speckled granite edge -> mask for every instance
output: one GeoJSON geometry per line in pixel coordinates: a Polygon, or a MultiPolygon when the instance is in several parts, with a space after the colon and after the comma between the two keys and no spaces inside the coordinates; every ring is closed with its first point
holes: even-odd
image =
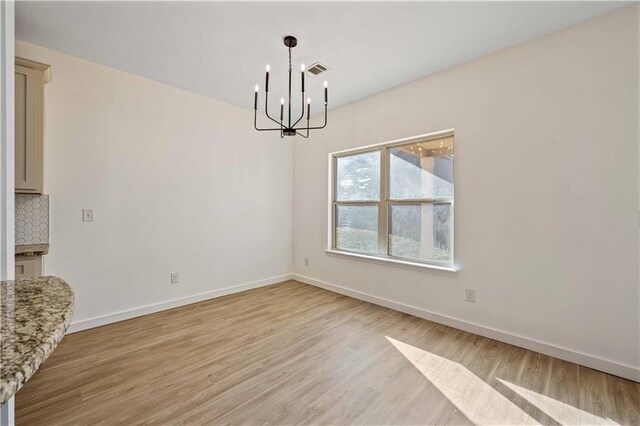
{"type": "Polygon", "coordinates": [[[50,276],[1,282],[0,303],[1,336],[0,369],[0,405],[8,400],[29,380],[60,342],[69,326],[72,317],[74,304],[74,295],[69,285],[60,278],[50,276]]]}
{"type": "Polygon", "coordinates": [[[15,255],[25,255],[29,254],[36,255],[47,255],[49,248],[49,244],[33,244],[29,245],[15,245],[15,255]]]}

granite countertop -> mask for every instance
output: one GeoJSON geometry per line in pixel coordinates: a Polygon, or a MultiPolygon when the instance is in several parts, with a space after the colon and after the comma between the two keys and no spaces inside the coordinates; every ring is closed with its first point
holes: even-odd
{"type": "Polygon", "coordinates": [[[49,243],[39,244],[17,245],[15,247],[15,255],[47,255],[49,248],[49,243]]]}
{"type": "Polygon", "coordinates": [[[61,279],[53,276],[34,278],[27,278],[14,281],[0,281],[0,341],[1,345],[0,358],[0,405],[11,398],[37,370],[48,357],[63,337],[71,320],[74,303],[74,294],[69,285],[61,279]]]}

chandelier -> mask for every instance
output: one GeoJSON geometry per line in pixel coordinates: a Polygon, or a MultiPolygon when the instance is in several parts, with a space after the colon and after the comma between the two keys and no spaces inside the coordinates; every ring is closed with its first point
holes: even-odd
{"type": "Polygon", "coordinates": [[[296,127],[300,121],[304,118],[305,96],[305,65],[301,64],[301,112],[300,116],[296,121],[292,123],[292,111],[291,107],[292,95],[292,74],[291,51],[297,44],[297,39],[292,36],[286,36],[283,40],[284,44],[288,49],[289,58],[288,81],[288,101],[287,105],[288,113],[288,118],[285,122],[284,115],[285,98],[281,98],[280,105],[280,120],[278,121],[270,116],[268,109],[269,77],[270,67],[266,64],[265,89],[265,116],[279,126],[272,128],[259,128],[257,124],[257,113],[259,86],[255,85],[254,108],[254,128],[259,131],[279,131],[281,137],[299,135],[308,138],[310,130],[323,129],[327,123],[328,85],[326,81],[324,83],[324,123],[322,126],[310,127],[311,98],[307,98],[306,115],[306,126],[300,126],[296,127]]]}

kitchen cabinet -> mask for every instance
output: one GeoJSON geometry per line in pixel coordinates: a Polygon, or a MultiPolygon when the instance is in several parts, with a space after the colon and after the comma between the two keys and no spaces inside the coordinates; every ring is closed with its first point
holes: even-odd
{"type": "Polygon", "coordinates": [[[30,193],[41,194],[43,190],[43,174],[44,122],[45,118],[44,99],[44,86],[50,79],[50,66],[38,62],[16,57],[15,70],[15,193],[30,193]]]}

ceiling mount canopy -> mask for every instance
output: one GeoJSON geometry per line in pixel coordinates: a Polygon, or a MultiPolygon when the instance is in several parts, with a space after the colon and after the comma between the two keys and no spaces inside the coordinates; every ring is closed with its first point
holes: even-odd
{"type": "Polygon", "coordinates": [[[289,36],[284,37],[283,41],[286,47],[293,48],[297,46],[297,38],[289,35],[289,36]]]}
{"type": "Polygon", "coordinates": [[[285,98],[281,98],[280,107],[280,120],[278,121],[270,116],[268,110],[269,78],[270,66],[266,64],[265,87],[265,116],[279,126],[272,128],[259,128],[257,124],[257,115],[259,86],[255,85],[254,106],[254,128],[259,131],[279,131],[282,139],[285,136],[293,136],[298,135],[308,138],[311,130],[321,129],[325,127],[327,123],[328,87],[326,80],[324,83],[324,125],[314,127],[310,126],[310,113],[311,99],[307,97],[306,120],[306,126],[300,126],[296,127],[300,121],[304,118],[305,112],[305,66],[303,63],[300,68],[301,88],[301,111],[300,116],[296,121],[292,123],[292,72],[291,49],[297,46],[297,38],[288,34],[283,40],[284,45],[288,48],[288,58],[289,62],[288,75],[288,101],[287,105],[288,113],[288,119],[285,124],[284,113],[285,98]]]}

